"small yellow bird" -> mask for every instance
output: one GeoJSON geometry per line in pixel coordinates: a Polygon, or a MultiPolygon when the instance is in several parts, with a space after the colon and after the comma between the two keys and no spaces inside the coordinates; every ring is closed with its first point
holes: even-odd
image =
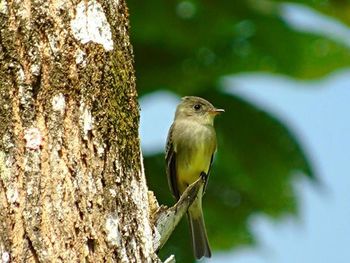
{"type": "MultiPolygon", "coordinates": [[[[214,124],[214,117],[225,110],[215,108],[211,103],[199,97],[188,96],[183,98],[181,103],[177,107],[173,124],[169,130],[166,149],[166,157],[167,175],[170,188],[176,199],[179,199],[181,195],[189,185],[193,183],[201,176],[207,179],[216,149],[216,135],[213,124],[214,124]]],[[[205,186],[200,189],[196,198],[188,210],[188,216],[192,241],[195,256],[198,260],[203,257],[211,257],[211,252],[208,241],[202,210],[202,198],[205,188],[205,186]]]]}

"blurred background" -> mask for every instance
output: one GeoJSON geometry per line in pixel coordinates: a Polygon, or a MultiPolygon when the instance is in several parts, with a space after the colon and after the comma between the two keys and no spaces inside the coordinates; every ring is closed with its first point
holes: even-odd
{"type": "MultiPolygon", "coordinates": [[[[218,138],[218,149],[203,202],[206,225],[213,253],[212,259],[205,261],[215,263],[229,262],[240,263],[350,263],[350,176],[349,172],[350,156],[350,2],[346,0],[273,1],[265,0],[223,1],[128,0],[131,23],[131,36],[135,54],[137,85],[140,97],[141,113],[141,125],[140,130],[147,180],[150,189],[154,191],[160,203],[172,206],[174,201],[168,188],[165,172],[164,153],[165,141],[177,104],[183,95],[194,95],[206,98],[216,106],[226,110],[225,114],[218,117],[215,122],[218,138]]],[[[187,223],[184,219],[160,253],[160,257],[164,259],[174,253],[178,262],[194,262],[187,223]]]]}

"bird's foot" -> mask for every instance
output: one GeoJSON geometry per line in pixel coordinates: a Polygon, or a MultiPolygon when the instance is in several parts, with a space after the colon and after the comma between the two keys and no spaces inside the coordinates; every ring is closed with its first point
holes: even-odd
{"type": "Polygon", "coordinates": [[[208,174],[204,173],[206,172],[201,172],[200,176],[204,182],[206,182],[208,178],[208,174]]]}

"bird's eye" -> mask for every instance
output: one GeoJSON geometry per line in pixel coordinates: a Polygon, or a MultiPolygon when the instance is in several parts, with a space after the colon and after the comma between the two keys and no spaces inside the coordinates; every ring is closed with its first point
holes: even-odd
{"type": "Polygon", "coordinates": [[[200,104],[196,104],[192,107],[196,110],[197,110],[201,109],[201,105],[200,104]]]}

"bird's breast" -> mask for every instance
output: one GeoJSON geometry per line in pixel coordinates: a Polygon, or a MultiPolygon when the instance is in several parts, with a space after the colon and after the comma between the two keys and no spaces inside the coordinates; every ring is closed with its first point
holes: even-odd
{"type": "Polygon", "coordinates": [[[175,149],[176,153],[176,163],[177,177],[180,192],[183,192],[187,186],[197,180],[201,173],[202,172],[208,173],[210,167],[211,159],[216,147],[216,138],[214,129],[210,126],[196,125],[194,124],[190,127],[186,124],[176,138],[174,138],[175,149]]]}

